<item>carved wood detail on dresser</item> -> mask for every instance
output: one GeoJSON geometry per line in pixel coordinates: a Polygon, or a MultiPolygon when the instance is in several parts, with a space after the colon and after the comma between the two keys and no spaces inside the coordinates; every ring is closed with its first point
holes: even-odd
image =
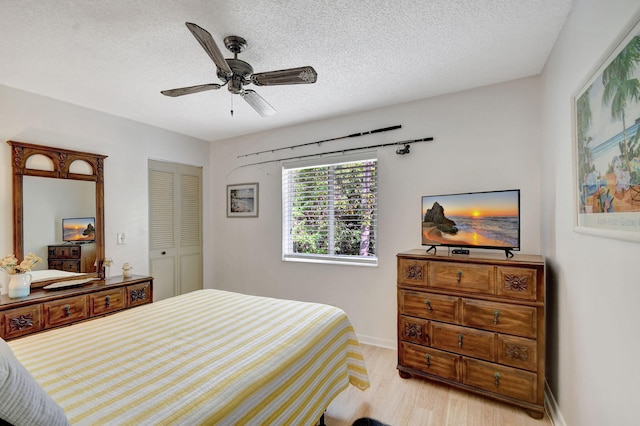
{"type": "Polygon", "coordinates": [[[82,286],[64,289],[46,290],[39,288],[32,288],[30,296],[22,298],[10,298],[6,295],[0,296],[0,337],[7,340],[94,318],[152,302],[153,298],[153,277],[135,276],[126,279],[121,276],[110,277],[105,280],[95,280],[82,286]]]}
{"type": "Polygon", "coordinates": [[[398,334],[398,370],[401,377],[408,378],[415,376],[443,383],[524,408],[533,418],[542,418],[544,414],[545,353],[545,267],[543,257],[535,255],[517,255],[508,259],[502,254],[493,253],[466,255],[428,254],[423,250],[413,250],[397,254],[398,334]]]}

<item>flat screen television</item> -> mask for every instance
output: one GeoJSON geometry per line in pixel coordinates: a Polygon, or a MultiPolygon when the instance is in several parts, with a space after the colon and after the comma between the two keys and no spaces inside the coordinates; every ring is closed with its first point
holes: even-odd
{"type": "Polygon", "coordinates": [[[432,246],[426,251],[435,250],[436,246],[459,247],[453,254],[468,254],[468,248],[497,249],[504,250],[508,257],[513,255],[512,251],[520,250],[520,189],[438,195],[422,196],[422,209],[421,232],[423,246],[432,246]]]}
{"type": "Polygon", "coordinates": [[[63,241],[76,243],[91,242],[95,242],[95,217],[85,217],[81,218],[62,218],[62,229],[63,241]]]}

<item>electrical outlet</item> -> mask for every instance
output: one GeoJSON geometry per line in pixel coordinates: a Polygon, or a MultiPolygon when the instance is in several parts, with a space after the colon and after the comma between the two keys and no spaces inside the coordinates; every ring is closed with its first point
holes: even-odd
{"type": "Polygon", "coordinates": [[[120,245],[124,245],[125,243],[125,237],[126,237],[125,233],[117,233],[117,244],[120,245]]]}

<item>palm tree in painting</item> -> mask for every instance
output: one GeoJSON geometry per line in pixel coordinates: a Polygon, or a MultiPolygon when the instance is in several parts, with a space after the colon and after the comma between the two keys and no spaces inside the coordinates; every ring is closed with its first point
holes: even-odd
{"type": "Polygon", "coordinates": [[[631,171],[630,162],[632,159],[632,151],[635,151],[631,145],[631,141],[627,141],[625,111],[630,102],[638,102],[640,99],[640,81],[633,77],[634,72],[637,65],[640,61],[640,36],[634,36],[627,45],[605,69],[603,72],[602,79],[604,87],[603,100],[604,105],[611,104],[611,110],[612,118],[621,120],[623,128],[623,140],[620,146],[622,157],[626,160],[627,166],[631,171]]]}
{"type": "Polygon", "coordinates": [[[592,85],[576,100],[577,132],[577,138],[579,178],[579,183],[584,185],[587,174],[591,172],[593,168],[592,153],[589,144],[592,140],[588,133],[592,120],[592,113],[589,100],[592,85]]]}

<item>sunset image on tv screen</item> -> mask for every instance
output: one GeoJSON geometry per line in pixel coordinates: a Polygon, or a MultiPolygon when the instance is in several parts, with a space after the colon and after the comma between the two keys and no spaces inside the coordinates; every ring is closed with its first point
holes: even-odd
{"type": "Polygon", "coordinates": [[[500,248],[519,248],[520,225],[519,220],[519,190],[509,190],[507,191],[484,192],[461,194],[453,194],[422,197],[422,245],[440,245],[500,248]]]}
{"type": "Polygon", "coordinates": [[[95,218],[72,218],[70,219],[63,219],[63,241],[68,242],[72,242],[95,241],[95,218]]]}

